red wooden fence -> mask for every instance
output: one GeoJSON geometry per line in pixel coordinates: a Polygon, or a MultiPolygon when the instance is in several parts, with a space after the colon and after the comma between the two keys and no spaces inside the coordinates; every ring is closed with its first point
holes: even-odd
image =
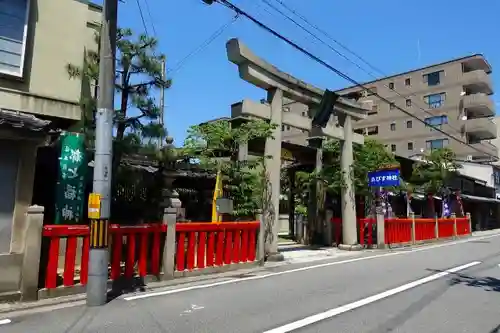
{"type": "MultiPolygon", "coordinates": [[[[193,270],[236,263],[252,262],[256,260],[257,234],[260,222],[225,222],[220,224],[204,223],[180,223],[176,224],[175,271],[193,270]]],[[[158,276],[160,273],[166,233],[170,232],[165,224],[146,224],[135,226],[110,225],[110,255],[109,276],[111,280],[116,280],[122,275],[129,279],[136,273],[142,277],[149,275],[158,276]]],[[[47,259],[41,270],[44,274],[44,287],[50,289],[55,288],[61,284],[68,287],[79,283],[86,286],[88,275],[89,235],[89,226],[48,225],[43,228],[43,235],[47,240],[49,244],[47,259]],[[66,249],[64,255],[64,266],[62,273],[58,272],[59,262],[60,243],[61,239],[66,239],[66,249]],[[76,256],[81,255],[81,264],[77,273],[76,256]]]]}
{"type": "MultiPolygon", "coordinates": [[[[437,219],[437,229],[438,235],[436,235],[436,220],[429,218],[415,218],[415,242],[426,241],[435,239],[450,238],[454,236],[455,220],[456,222],[456,236],[469,235],[471,232],[468,217],[462,218],[443,218],[437,219]]],[[[413,241],[412,237],[413,220],[410,218],[392,218],[390,219],[385,219],[385,244],[395,244],[410,243],[413,241]]],[[[359,245],[372,246],[376,240],[376,220],[373,218],[359,218],[357,222],[359,230],[359,245]]],[[[334,240],[337,244],[341,244],[342,226],[342,219],[334,216],[331,220],[333,226],[334,240]]]]}

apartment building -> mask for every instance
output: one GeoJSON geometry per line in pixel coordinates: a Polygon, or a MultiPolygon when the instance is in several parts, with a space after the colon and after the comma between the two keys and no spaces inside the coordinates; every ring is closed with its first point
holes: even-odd
{"type": "MultiPolygon", "coordinates": [[[[498,156],[498,148],[489,142],[497,137],[497,126],[490,120],[495,114],[494,103],[490,97],[493,93],[491,77],[491,67],[482,55],[477,54],[472,56],[464,57],[365,83],[364,86],[390,101],[390,105],[367,91],[363,92],[357,87],[351,87],[337,91],[341,95],[353,92],[360,92],[364,95],[361,100],[372,100],[373,108],[367,119],[359,121],[355,124],[355,131],[382,142],[393,152],[402,156],[411,156],[434,148],[449,147],[454,150],[458,158],[466,160],[487,160],[498,156]],[[462,144],[437,131],[436,127],[470,145],[462,144]],[[400,111],[396,105],[408,112],[412,117],[400,111]],[[412,115],[422,120],[417,120],[412,115]]],[[[284,140],[303,144],[308,134],[296,129],[282,128],[284,140]]],[[[286,110],[308,116],[308,109],[305,105],[290,104],[286,110]]]]}
{"type": "MultiPolygon", "coordinates": [[[[37,150],[41,146],[47,144],[49,135],[69,128],[81,118],[80,98],[84,87],[88,91],[88,84],[69,78],[66,67],[70,63],[83,66],[85,49],[90,47],[95,48],[94,29],[99,26],[101,15],[101,8],[82,0],[1,0],[0,6],[0,197],[0,267],[7,267],[17,260],[15,254],[23,251],[24,245],[25,215],[28,207],[31,203],[37,150]]],[[[0,293],[8,287],[7,283],[0,278],[0,293]]]]}

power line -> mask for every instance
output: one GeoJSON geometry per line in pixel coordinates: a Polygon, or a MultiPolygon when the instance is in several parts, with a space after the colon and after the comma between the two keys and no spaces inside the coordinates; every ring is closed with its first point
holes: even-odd
{"type": "MultiPolygon", "coordinates": [[[[309,21],[304,15],[302,15],[287,5],[281,0],[274,0],[279,3],[285,8],[301,19],[306,23],[323,34],[338,45],[359,59],[368,66],[384,76],[388,76],[386,73],[374,66],[362,57],[334,38],[328,33],[309,21]]],[[[267,0],[261,0],[270,7],[289,20],[313,37],[355,66],[375,79],[379,79],[372,72],[368,71],[326,42],[292,18],[283,12],[267,0]]],[[[412,101],[412,106],[414,106],[433,117],[436,115],[428,111],[423,107],[412,101]]],[[[405,99],[409,97],[402,94],[385,84],[383,84],[386,88],[391,90],[397,95],[405,99]]],[[[447,123],[449,127],[457,132],[461,132],[461,130],[454,127],[447,123]]],[[[414,93],[409,90],[407,91],[414,95],[414,93]]]]}
{"type": "Polygon", "coordinates": [[[146,35],[149,35],[147,26],[143,13],[141,5],[139,0],[136,0],[136,1],[138,8],[140,16],[145,32],[146,35]]]}
{"type": "Polygon", "coordinates": [[[175,65],[174,67],[170,68],[167,72],[172,75],[182,69],[187,62],[193,57],[202,51],[206,48],[221,35],[231,25],[239,18],[239,13],[237,15],[220,27],[199,45],[195,48],[179,61],[175,65]]]}
{"type": "Polygon", "coordinates": [[[154,36],[157,37],[158,37],[158,34],[157,34],[153,18],[152,17],[150,8],[148,0],[144,0],[147,13],[150,21],[154,36]]]}
{"type": "Polygon", "coordinates": [[[306,55],[310,58],[356,86],[365,90],[390,105],[394,105],[399,110],[405,114],[434,129],[442,134],[481,153],[492,157],[496,160],[498,157],[483,151],[477,148],[442,130],[437,126],[429,124],[425,121],[410,113],[398,106],[394,104],[386,98],[373,91],[372,89],[366,87],[338,69],[332,66],[286,37],[266,25],[227,0],[214,0],[217,2],[236,12],[237,14],[242,15],[263,29],[306,55]]]}

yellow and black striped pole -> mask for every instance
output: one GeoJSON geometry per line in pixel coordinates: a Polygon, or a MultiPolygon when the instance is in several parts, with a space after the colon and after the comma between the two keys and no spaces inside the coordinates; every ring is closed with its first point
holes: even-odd
{"type": "Polygon", "coordinates": [[[107,248],[109,240],[109,221],[106,219],[99,219],[95,220],[90,220],[90,248],[97,249],[107,248]]]}
{"type": "Polygon", "coordinates": [[[100,195],[92,192],[89,196],[88,207],[88,216],[90,220],[90,249],[103,249],[108,247],[109,237],[109,219],[102,219],[100,215],[100,203],[101,205],[100,195]]]}

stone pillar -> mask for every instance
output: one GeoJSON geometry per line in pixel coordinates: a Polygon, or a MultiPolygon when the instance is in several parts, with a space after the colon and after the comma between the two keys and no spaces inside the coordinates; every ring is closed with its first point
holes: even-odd
{"type": "Polygon", "coordinates": [[[383,249],[386,247],[385,236],[385,216],[381,209],[376,212],[376,223],[377,243],[377,248],[379,249],[383,249]]]}
{"type": "Polygon", "coordinates": [[[295,180],[295,170],[291,169],[288,170],[289,185],[290,183],[288,197],[289,219],[289,235],[295,239],[296,230],[295,229],[295,185],[296,187],[295,180]]]}
{"type": "Polygon", "coordinates": [[[351,170],[353,163],[353,148],[352,135],[353,131],[352,124],[352,120],[351,116],[342,113],[338,116],[340,125],[343,127],[344,137],[344,141],[341,142],[341,169],[343,172],[344,178],[344,182],[341,194],[342,227],[343,244],[339,248],[354,250],[360,248],[357,238],[357,225],[356,216],[355,197],[353,181],[351,175],[351,170]]]}
{"type": "Polygon", "coordinates": [[[415,215],[412,211],[410,214],[410,217],[412,221],[412,231],[411,229],[412,244],[415,245],[416,243],[416,228],[415,215]]]}
{"type": "MultiPolygon", "coordinates": [[[[318,237],[324,232],[323,228],[324,222],[324,211],[325,197],[323,189],[323,185],[321,181],[316,181],[311,184],[307,220],[308,218],[307,231],[308,236],[306,240],[308,244],[316,242],[323,242],[324,237],[318,237]]],[[[309,140],[309,146],[316,149],[315,172],[319,174],[322,170],[323,154],[322,146],[323,142],[323,138],[314,138],[309,140]]]]}
{"type": "Polygon", "coordinates": [[[167,224],[167,230],[164,248],[163,249],[163,279],[165,280],[174,279],[175,264],[176,242],[176,231],[177,208],[173,207],[164,207],[163,224],[167,224]]]}
{"type": "Polygon", "coordinates": [[[240,143],[238,149],[238,161],[247,161],[248,159],[248,143],[240,143]]]}
{"type": "Polygon", "coordinates": [[[270,157],[265,159],[265,164],[267,176],[267,197],[263,199],[266,203],[266,207],[263,207],[263,211],[266,228],[265,229],[265,234],[268,256],[268,260],[273,261],[280,261],[284,259],[282,255],[278,253],[278,248],[279,216],[280,177],[281,165],[281,132],[283,105],[283,93],[279,88],[268,91],[268,99],[271,109],[270,123],[278,125],[272,132],[272,138],[268,138],[265,143],[265,155],[270,157]]]}
{"type": "Polygon", "coordinates": [[[257,214],[257,218],[260,223],[259,231],[258,235],[257,244],[257,260],[261,266],[265,264],[265,223],[262,214],[257,214]]]}
{"type": "Polygon", "coordinates": [[[40,258],[42,242],[42,237],[44,213],[44,207],[38,206],[30,206],[25,217],[26,221],[26,227],[24,243],[23,258],[21,274],[21,285],[20,283],[21,299],[24,301],[33,301],[38,299],[38,290],[39,276],[40,258]]]}

